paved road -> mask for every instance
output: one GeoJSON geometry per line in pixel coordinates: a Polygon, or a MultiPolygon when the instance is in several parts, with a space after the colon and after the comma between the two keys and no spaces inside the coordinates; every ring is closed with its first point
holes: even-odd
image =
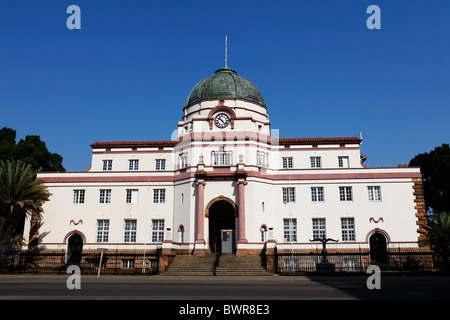
{"type": "Polygon", "coordinates": [[[106,299],[135,300],[234,300],[304,300],[343,299],[347,300],[360,299],[402,300],[423,299],[441,299],[450,300],[450,277],[440,276],[381,276],[381,289],[368,289],[366,283],[368,276],[314,276],[284,277],[280,276],[253,278],[245,277],[181,277],[177,278],[157,276],[101,276],[99,280],[94,276],[81,276],[81,289],[68,290],[66,283],[69,275],[0,275],[0,300],[15,300],[19,299],[36,300],[48,299],[67,300],[102,300],[106,299]]]}

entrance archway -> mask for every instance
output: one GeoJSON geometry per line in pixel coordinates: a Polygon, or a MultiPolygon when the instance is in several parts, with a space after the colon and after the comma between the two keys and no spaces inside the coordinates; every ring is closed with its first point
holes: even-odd
{"type": "Polygon", "coordinates": [[[233,253],[235,252],[235,235],[236,225],[235,221],[236,215],[236,208],[233,202],[228,199],[218,199],[209,203],[208,208],[207,215],[209,219],[209,245],[212,252],[222,252],[222,250],[233,253]],[[223,241],[229,241],[230,247],[224,248],[222,246],[223,241]]]}
{"type": "Polygon", "coordinates": [[[67,256],[67,265],[77,265],[79,266],[81,262],[81,255],[83,248],[83,240],[82,236],[77,233],[73,233],[68,239],[67,256]]]}
{"type": "Polygon", "coordinates": [[[387,263],[388,261],[387,248],[387,244],[386,237],[380,232],[375,232],[370,236],[369,240],[370,248],[370,254],[372,263],[387,263]]]}

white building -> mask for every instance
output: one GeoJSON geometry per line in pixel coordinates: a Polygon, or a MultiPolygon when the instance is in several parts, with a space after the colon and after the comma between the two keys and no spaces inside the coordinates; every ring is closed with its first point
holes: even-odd
{"type": "Polygon", "coordinates": [[[83,250],[101,247],[113,249],[140,249],[162,247],[174,254],[203,254],[211,251],[234,252],[238,254],[259,254],[267,242],[304,248],[311,246],[310,240],[325,235],[351,247],[370,247],[371,243],[385,244],[398,242],[405,246],[418,247],[418,230],[424,222],[423,198],[417,196],[421,190],[421,176],[419,168],[367,168],[363,163],[365,158],[360,152],[361,139],[354,137],[315,138],[278,138],[276,130],[271,131],[268,110],[261,94],[255,85],[229,68],[220,68],[212,75],[197,84],[188,96],[176,134],[171,141],[96,142],[92,144],[92,161],[90,170],[85,172],[39,173],[38,178],[44,180],[52,195],[45,206],[40,231],[40,247],[47,249],[66,249],[71,241],[82,246],[83,250]]]}

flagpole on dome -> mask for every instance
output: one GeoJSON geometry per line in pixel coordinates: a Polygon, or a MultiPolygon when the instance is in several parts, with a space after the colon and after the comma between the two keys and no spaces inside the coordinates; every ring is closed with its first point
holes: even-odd
{"type": "Polygon", "coordinates": [[[227,34],[225,37],[225,68],[227,68],[227,34]]]}

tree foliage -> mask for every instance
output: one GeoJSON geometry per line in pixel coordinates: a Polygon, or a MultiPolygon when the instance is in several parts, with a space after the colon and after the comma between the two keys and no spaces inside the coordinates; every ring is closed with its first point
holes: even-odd
{"type": "Polygon", "coordinates": [[[442,258],[443,264],[443,268],[445,272],[450,272],[450,260],[449,262],[450,254],[450,212],[434,212],[433,214],[428,216],[427,226],[426,226],[424,231],[418,231],[427,237],[431,248],[442,258]]]}
{"type": "Polygon", "coordinates": [[[61,165],[63,160],[62,156],[56,153],[52,153],[48,150],[45,142],[41,140],[40,136],[36,135],[29,135],[22,139],[16,144],[16,131],[10,128],[5,127],[0,130],[0,160],[20,160],[31,165],[32,169],[45,172],[54,171],[60,171],[65,172],[65,168],[61,165]]]}
{"type": "Polygon", "coordinates": [[[449,144],[442,144],[442,146],[436,147],[434,150],[417,155],[410,161],[409,166],[420,166],[423,179],[423,184],[426,207],[427,211],[442,212],[450,212],[450,149],[449,144]]]}

